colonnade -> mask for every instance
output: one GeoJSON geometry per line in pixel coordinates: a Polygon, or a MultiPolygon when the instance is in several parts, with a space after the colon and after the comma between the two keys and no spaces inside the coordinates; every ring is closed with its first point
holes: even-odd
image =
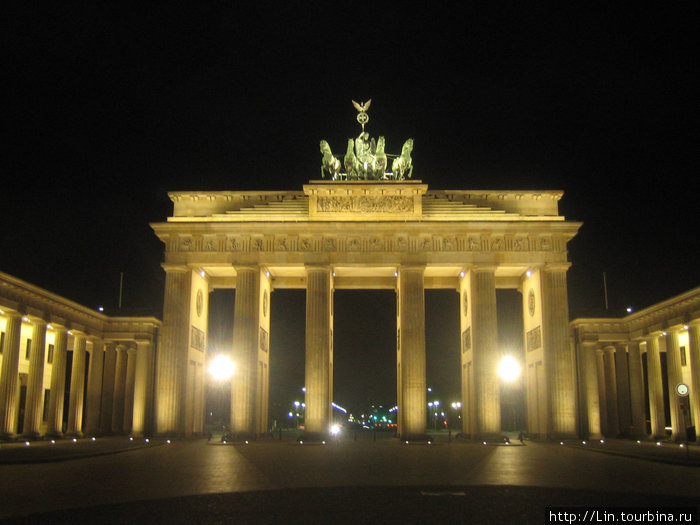
{"type": "Polygon", "coordinates": [[[620,437],[683,440],[689,439],[688,429],[694,426],[697,433],[700,416],[700,319],[678,323],[641,334],[637,337],[618,337],[621,330],[619,324],[614,328],[618,336],[608,335],[601,325],[602,320],[584,320],[575,320],[572,325],[580,329],[578,345],[583,405],[586,409],[582,411],[583,433],[593,438],[608,437],[620,437]],[[678,385],[687,385],[688,393],[678,392],[678,385]]]}
{"type": "Polygon", "coordinates": [[[153,339],[111,340],[53,321],[49,322],[43,316],[29,315],[4,307],[0,311],[0,328],[3,335],[0,350],[0,439],[53,437],[116,434],[144,435],[152,431],[153,397],[153,381],[155,362],[155,352],[153,339]],[[70,374],[70,383],[66,392],[66,375],[70,374]],[[72,353],[71,367],[68,371],[69,353],[72,353]]]}
{"type": "MultiPolygon", "coordinates": [[[[530,323],[543,334],[541,340],[528,349],[526,363],[541,368],[539,383],[527,384],[531,410],[530,424],[537,436],[574,437],[577,432],[576,384],[573,357],[568,338],[566,279],[567,263],[524,271],[517,283],[521,289],[530,291],[532,306],[525,308],[530,323]]],[[[474,439],[500,437],[500,381],[496,370],[503,351],[498,346],[496,291],[498,282],[496,265],[465,265],[463,270],[450,282],[459,294],[462,341],[461,362],[463,432],[474,439]]],[[[196,371],[175,373],[183,363],[200,363],[205,355],[192,346],[191,331],[206,325],[205,306],[196,311],[198,295],[206,306],[208,290],[216,287],[216,280],[203,271],[185,266],[166,265],[166,298],[163,337],[160,353],[156,402],[157,432],[162,435],[196,435],[201,412],[186,398],[200,396],[189,386],[198,382],[196,371]]],[[[254,438],[267,432],[269,367],[270,300],[275,277],[262,265],[236,266],[233,336],[233,358],[237,370],[231,386],[231,434],[242,439],[254,438]]],[[[425,277],[427,265],[400,265],[392,269],[397,300],[396,353],[398,431],[402,439],[424,439],[426,435],[425,277]]],[[[305,265],[303,283],[306,292],[305,363],[305,432],[308,438],[320,437],[328,431],[332,418],[333,384],[333,292],[336,288],[336,272],[332,265],[305,265]]],[[[354,277],[351,285],[341,279],[339,285],[372,289],[372,281],[354,277]]]]}

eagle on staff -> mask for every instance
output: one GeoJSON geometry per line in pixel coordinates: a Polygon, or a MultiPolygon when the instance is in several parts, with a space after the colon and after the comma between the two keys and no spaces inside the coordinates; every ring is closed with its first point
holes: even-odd
{"type": "Polygon", "coordinates": [[[352,99],[352,103],[357,110],[359,112],[357,116],[357,121],[362,125],[362,131],[364,131],[364,126],[369,120],[367,113],[371,103],[371,99],[368,99],[368,101],[359,103],[353,100],[352,99]]]}

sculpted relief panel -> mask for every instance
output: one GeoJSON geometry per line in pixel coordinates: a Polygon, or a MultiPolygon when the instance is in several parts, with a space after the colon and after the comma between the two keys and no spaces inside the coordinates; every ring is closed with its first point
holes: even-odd
{"type": "MultiPolygon", "coordinates": [[[[566,241],[558,236],[546,235],[533,236],[500,234],[433,235],[427,234],[410,235],[405,233],[364,235],[300,235],[292,233],[273,235],[237,235],[219,236],[205,235],[199,236],[181,235],[173,239],[171,246],[174,252],[310,252],[314,251],[331,252],[373,252],[382,251],[405,252],[515,252],[538,251],[561,251],[566,249],[566,241]]],[[[328,197],[335,199],[342,199],[347,197],[328,197]]]]}
{"type": "Polygon", "coordinates": [[[414,202],[412,197],[400,196],[319,196],[317,200],[317,211],[335,213],[341,212],[348,213],[412,213],[414,210],[414,202]]]}

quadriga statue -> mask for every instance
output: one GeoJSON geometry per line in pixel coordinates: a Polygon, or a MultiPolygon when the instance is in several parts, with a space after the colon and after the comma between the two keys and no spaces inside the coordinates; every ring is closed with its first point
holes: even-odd
{"type": "Polygon", "coordinates": [[[322,159],[322,167],[321,174],[322,178],[325,178],[325,173],[329,174],[332,180],[337,180],[340,173],[341,167],[340,160],[333,156],[331,149],[327,141],[321,139],[320,144],[320,150],[323,156],[322,159]]]}
{"type": "Polygon", "coordinates": [[[403,145],[401,154],[392,161],[392,170],[394,179],[398,180],[402,180],[405,178],[411,178],[413,168],[411,154],[413,147],[413,139],[409,137],[403,145]]]}

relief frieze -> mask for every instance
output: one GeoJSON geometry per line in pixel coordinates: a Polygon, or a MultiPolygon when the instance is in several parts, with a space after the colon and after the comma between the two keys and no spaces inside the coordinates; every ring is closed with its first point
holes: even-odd
{"type": "Polygon", "coordinates": [[[385,195],[381,196],[319,196],[316,203],[317,212],[334,213],[412,213],[414,210],[414,201],[412,197],[402,196],[385,195]]]}

